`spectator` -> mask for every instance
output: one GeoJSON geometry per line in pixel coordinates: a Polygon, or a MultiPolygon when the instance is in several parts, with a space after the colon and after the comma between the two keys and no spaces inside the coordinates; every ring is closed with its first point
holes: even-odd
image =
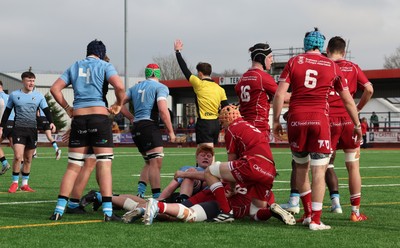
{"type": "Polygon", "coordinates": [[[367,146],[367,134],[366,134],[369,128],[368,125],[367,119],[364,116],[361,120],[361,127],[363,142],[361,146],[361,148],[367,148],[368,144],[367,146]]]}
{"type": "Polygon", "coordinates": [[[372,111],[372,114],[370,118],[370,122],[373,127],[373,131],[375,132],[379,131],[379,118],[374,111],[373,113],[372,111]]]}

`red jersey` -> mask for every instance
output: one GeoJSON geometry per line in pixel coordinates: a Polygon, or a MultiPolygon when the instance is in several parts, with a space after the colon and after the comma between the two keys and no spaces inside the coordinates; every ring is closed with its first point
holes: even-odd
{"type": "Polygon", "coordinates": [[[276,91],[278,86],[274,79],[266,72],[257,68],[247,70],[243,75],[235,87],[235,91],[239,99],[240,107],[240,112],[244,120],[248,121],[252,125],[263,131],[270,132],[269,121],[270,102],[276,91]]]}
{"type": "MultiPolygon", "coordinates": [[[[339,67],[343,74],[347,82],[350,94],[353,96],[357,91],[359,89],[363,91],[367,85],[371,84],[368,79],[362,71],[358,65],[346,60],[338,60],[334,62],[339,66],[339,67]]],[[[339,95],[335,90],[331,89],[328,99],[330,109],[328,115],[337,117],[345,115],[348,115],[343,103],[339,95]]]]}
{"type": "Polygon", "coordinates": [[[310,112],[318,112],[328,114],[328,95],[332,87],[338,92],[347,89],[347,84],[339,67],[330,59],[319,53],[312,52],[308,53],[305,53],[291,58],[286,65],[280,77],[280,81],[284,81],[290,84],[292,92],[289,107],[289,113],[310,112]]]}
{"type": "Polygon", "coordinates": [[[261,155],[270,160],[273,161],[272,153],[268,142],[263,133],[258,129],[250,124],[246,121],[241,118],[239,118],[232,122],[229,126],[225,131],[225,142],[228,153],[235,153],[239,159],[240,158],[246,156],[253,156],[256,154],[261,155]]]}

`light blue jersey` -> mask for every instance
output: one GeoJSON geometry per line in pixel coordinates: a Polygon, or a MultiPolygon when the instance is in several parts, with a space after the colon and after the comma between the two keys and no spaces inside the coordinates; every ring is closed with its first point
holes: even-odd
{"type": "MultiPolygon", "coordinates": [[[[0,92],[0,120],[2,116],[6,107],[9,97],[9,95],[4,92],[0,92]]],[[[9,116],[8,120],[10,120],[14,121],[14,117],[15,115],[14,110],[12,110],[9,116]]]]}
{"type": "MultiPolygon", "coordinates": [[[[195,166],[183,166],[179,168],[179,171],[184,171],[182,172],[189,170],[187,169],[193,168],[197,170],[198,171],[204,171],[205,169],[201,167],[195,166]]],[[[184,178],[178,178],[176,179],[179,184],[181,184],[183,182],[184,178]]]]}
{"type": "Polygon", "coordinates": [[[157,100],[167,100],[169,93],[168,87],[163,84],[151,79],[146,79],[148,80],[143,81],[128,89],[126,93],[128,99],[132,102],[134,110],[134,122],[137,122],[141,120],[149,120],[158,121],[158,113],[157,100]]]}
{"type": "Polygon", "coordinates": [[[113,65],[107,62],[97,58],[89,56],[82,60],[76,62],[62,74],[60,78],[68,85],[72,85],[74,93],[74,97],[73,108],[76,109],[88,107],[93,107],[97,106],[106,107],[105,99],[105,95],[108,89],[108,84],[104,79],[108,80],[112,76],[118,74],[113,65]]]}
{"type": "Polygon", "coordinates": [[[45,97],[39,92],[35,90],[29,93],[25,93],[21,90],[16,90],[11,93],[9,97],[7,104],[7,108],[14,109],[15,113],[15,117],[14,119],[15,123],[15,127],[37,128],[36,114],[38,108],[44,109],[48,107],[45,97]]]}

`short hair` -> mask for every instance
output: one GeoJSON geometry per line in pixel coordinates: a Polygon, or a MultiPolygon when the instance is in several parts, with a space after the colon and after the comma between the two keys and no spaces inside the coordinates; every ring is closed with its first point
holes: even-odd
{"type": "Polygon", "coordinates": [[[214,156],[214,148],[208,145],[203,145],[205,144],[201,145],[197,148],[196,152],[196,156],[197,156],[202,152],[209,153],[213,154],[211,155],[214,156]]]}
{"type": "Polygon", "coordinates": [[[36,78],[35,74],[29,71],[25,71],[27,72],[23,72],[21,75],[21,79],[23,80],[25,78],[36,78]]]}
{"type": "Polygon", "coordinates": [[[0,85],[2,88],[3,84],[3,83],[0,79],[0,85]]]}
{"type": "Polygon", "coordinates": [[[212,72],[212,68],[211,64],[204,62],[199,62],[196,67],[197,71],[202,73],[207,76],[210,76],[212,72]]]}
{"type": "Polygon", "coordinates": [[[332,53],[339,52],[345,52],[346,44],[345,40],[342,38],[338,36],[334,36],[336,37],[331,38],[328,43],[327,50],[332,53]]]}

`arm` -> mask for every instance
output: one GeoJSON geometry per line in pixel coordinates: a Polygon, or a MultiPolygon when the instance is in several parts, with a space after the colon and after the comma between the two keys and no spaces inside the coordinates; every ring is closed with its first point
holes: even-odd
{"type": "Polygon", "coordinates": [[[4,128],[5,127],[10,114],[11,114],[12,109],[6,107],[3,114],[0,125],[1,128],[4,128]]]}
{"type": "Polygon", "coordinates": [[[364,106],[365,106],[372,96],[374,91],[373,88],[372,84],[370,84],[366,86],[364,90],[360,100],[358,104],[357,105],[357,110],[360,111],[361,111],[364,106]]]}
{"type": "Polygon", "coordinates": [[[280,117],[284,102],[287,91],[289,87],[289,85],[287,82],[281,81],[275,94],[273,102],[273,132],[274,134],[279,136],[282,132],[282,127],[280,123],[280,117]]]}
{"type": "Polygon", "coordinates": [[[127,118],[128,118],[131,123],[133,123],[134,117],[130,112],[125,105],[123,105],[120,112],[127,118]]]}
{"type": "Polygon", "coordinates": [[[159,110],[160,117],[163,122],[164,123],[166,128],[168,131],[168,135],[170,136],[170,140],[171,142],[175,142],[176,139],[172,125],[169,110],[168,112],[167,101],[165,100],[160,100],[156,102],[159,110]]]}
{"type": "Polygon", "coordinates": [[[110,113],[115,115],[119,113],[124,103],[126,94],[125,93],[125,89],[121,79],[118,75],[112,75],[108,80],[109,83],[113,86],[116,98],[116,102],[111,106],[110,105],[109,111],[110,113]]]}
{"type": "Polygon", "coordinates": [[[200,180],[205,181],[204,171],[179,171],[179,170],[175,172],[174,179],[181,178],[197,179],[200,180]]]}
{"type": "Polygon", "coordinates": [[[167,187],[162,190],[161,194],[158,199],[159,200],[163,200],[169,197],[180,185],[176,180],[172,180],[167,187]]]}
{"type": "Polygon", "coordinates": [[[189,80],[189,79],[192,74],[188,68],[185,61],[184,60],[180,52],[183,48],[183,44],[181,40],[176,40],[174,43],[174,49],[176,53],[176,55],[177,61],[183,73],[187,80],[189,80]]]}
{"type": "Polygon", "coordinates": [[[360,141],[362,138],[361,126],[359,120],[358,116],[358,112],[356,106],[354,102],[354,100],[348,90],[344,90],[339,92],[340,97],[341,97],[345,107],[355,126],[354,129],[354,133],[355,133],[357,137],[357,141],[360,141]]]}
{"type": "Polygon", "coordinates": [[[62,90],[67,87],[67,84],[60,78],[58,78],[53,84],[50,89],[50,91],[54,99],[67,113],[69,117],[72,117],[73,113],[73,109],[68,103],[65,99],[63,95],[62,90]]]}

